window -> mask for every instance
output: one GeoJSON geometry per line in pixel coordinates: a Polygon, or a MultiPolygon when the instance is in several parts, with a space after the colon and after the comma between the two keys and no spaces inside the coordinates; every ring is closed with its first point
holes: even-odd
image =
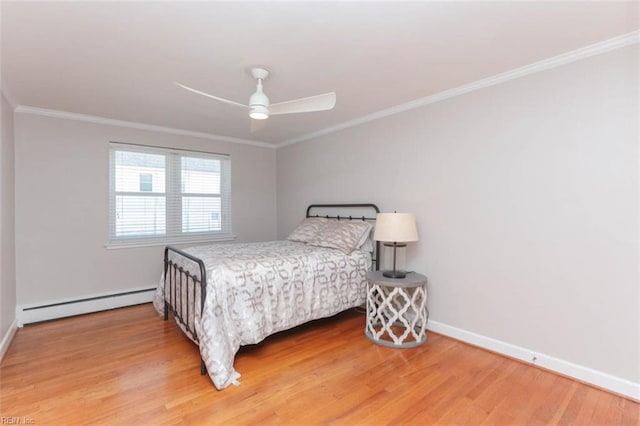
{"type": "Polygon", "coordinates": [[[139,174],[140,186],[140,192],[151,192],[152,190],[153,178],[153,174],[149,173],[141,173],[139,174]]]}
{"type": "Polygon", "coordinates": [[[231,238],[231,191],[230,178],[231,161],[229,156],[216,154],[115,143],[110,143],[110,220],[109,243],[116,245],[129,244],[174,242],[217,238],[224,239],[231,238]]]}

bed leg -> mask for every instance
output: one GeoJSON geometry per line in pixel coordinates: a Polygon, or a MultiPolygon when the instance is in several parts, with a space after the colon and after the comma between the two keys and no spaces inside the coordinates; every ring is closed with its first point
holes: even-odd
{"type": "Polygon", "coordinates": [[[164,319],[165,321],[168,320],[169,306],[169,305],[165,300],[164,305],[164,319]]]}
{"type": "Polygon", "coordinates": [[[201,360],[201,375],[206,375],[207,373],[207,369],[204,360],[201,360]]]}

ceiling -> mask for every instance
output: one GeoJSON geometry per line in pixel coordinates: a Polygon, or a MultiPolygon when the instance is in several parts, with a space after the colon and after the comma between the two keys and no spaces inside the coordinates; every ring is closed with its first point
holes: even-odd
{"type": "Polygon", "coordinates": [[[244,2],[1,2],[1,63],[3,91],[15,105],[56,110],[278,145],[380,111],[640,29],[639,2],[244,2]],[[262,130],[252,133],[246,110],[191,93],[172,84],[177,82],[245,104],[256,85],[247,70],[254,65],[262,65],[272,72],[264,85],[272,103],[334,91],[338,94],[336,107],[332,111],[271,116],[262,130]]]}

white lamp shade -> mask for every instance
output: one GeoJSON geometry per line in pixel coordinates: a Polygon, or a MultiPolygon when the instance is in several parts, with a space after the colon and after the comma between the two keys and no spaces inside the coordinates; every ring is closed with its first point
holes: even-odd
{"type": "Polygon", "coordinates": [[[409,242],[418,241],[418,236],[415,218],[414,214],[404,213],[378,213],[376,219],[376,223],[374,235],[374,239],[378,241],[389,242],[409,242]]]}

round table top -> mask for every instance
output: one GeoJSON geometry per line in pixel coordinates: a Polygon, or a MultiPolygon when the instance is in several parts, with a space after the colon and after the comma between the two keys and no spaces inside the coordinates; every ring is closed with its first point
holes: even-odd
{"type": "Polygon", "coordinates": [[[367,273],[367,279],[371,281],[387,286],[396,287],[403,287],[408,288],[421,286],[426,284],[427,277],[421,274],[413,272],[408,272],[405,278],[389,278],[383,276],[383,271],[371,271],[367,273]]]}

